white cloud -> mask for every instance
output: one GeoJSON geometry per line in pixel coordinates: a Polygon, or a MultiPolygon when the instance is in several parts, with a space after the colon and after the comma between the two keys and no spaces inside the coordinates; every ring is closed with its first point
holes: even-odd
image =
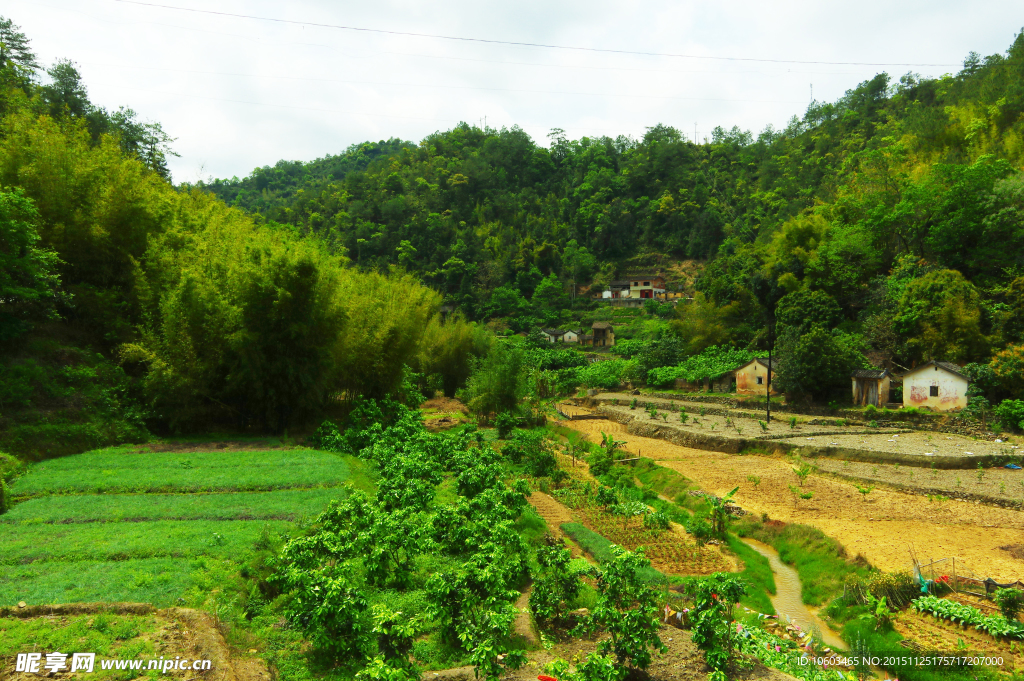
{"type": "Polygon", "coordinates": [[[396,137],[415,141],[464,120],[476,124],[485,116],[489,127],[519,125],[541,143],[552,126],[564,128],[570,136],[629,134],[639,138],[647,127],[662,122],[701,137],[718,124],[760,131],[768,123],[780,126],[807,107],[812,82],[816,99],[829,101],[883,69],[897,76],[911,69],[928,76],[953,71],[971,49],[986,54],[1005,51],[1024,22],[1019,2],[835,3],[808,2],[579,2],[450,2],[294,0],[286,3],[227,0],[161,0],[164,4],[298,21],[447,35],[635,51],[779,60],[951,64],[947,67],[864,66],[775,63],[629,55],[522,47],[351,31],[170,10],[106,0],[9,0],[4,11],[27,33],[45,64],[66,56],[78,62],[94,103],[112,109],[124,103],[166,127],[182,156],[171,164],[176,181],[247,174],[255,167],[286,159],[309,160],[362,141],[396,137]]]}

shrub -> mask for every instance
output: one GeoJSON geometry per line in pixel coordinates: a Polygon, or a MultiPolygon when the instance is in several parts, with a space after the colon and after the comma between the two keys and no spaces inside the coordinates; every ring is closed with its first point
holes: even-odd
{"type": "Polygon", "coordinates": [[[1004,400],[995,410],[995,414],[1003,428],[1009,430],[1024,430],[1024,401],[1020,400],[1004,400]]]}
{"type": "Polygon", "coordinates": [[[610,472],[614,463],[612,455],[603,449],[593,452],[587,459],[590,472],[594,477],[600,477],[610,472]]]}
{"type": "Polygon", "coordinates": [[[712,524],[706,516],[700,516],[694,515],[686,522],[685,527],[688,533],[692,535],[699,545],[703,546],[714,535],[714,529],[712,524]]]}
{"type": "Polygon", "coordinates": [[[571,552],[560,541],[558,545],[542,547],[537,551],[537,559],[540,569],[534,583],[529,603],[530,608],[538,619],[550,621],[559,618],[578,595],[581,587],[580,577],[569,569],[569,564],[572,559],[571,552]]]}
{"type": "Polygon", "coordinates": [[[503,411],[495,418],[495,426],[498,432],[498,439],[507,439],[509,435],[518,422],[518,418],[512,413],[508,411],[503,411]]]}
{"type": "Polygon", "coordinates": [[[648,529],[665,530],[669,529],[669,520],[668,516],[661,512],[657,512],[653,513],[647,513],[644,517],[644,527],[648,529]]]}
{"type": "Polygon", "coordinates": [[[892,572],[894,573],[879,572],[872,575],[867,584],[867,591],[879,599],[885,598],[889,604],[900,609],[909,604],[914,598],[920,594],[920,588],[911,574],[905,571],[892,572]]]}
{"type": "Polygon", "coordinates": [[[687,584],[687,592],[693,599],[694,611],[691,615],[693,633],[692,640],[704,652],[706,661],[713,671],[709,676],[709,681],[727,681],[726,670],[735,645],[734,638],[739,630],[730,624],[733,606],[741,598],[745,591],[744,583],[732,575],[725,573],[716,573],[707,577],[695,579],[687,584]]]}
{"type": "Polygon", "coordinates": [[[1015,620],[1018,614],[1024,606],[1024,592],[1018,590],[1013,588],[1003,588],[996,591],[994,595],[994,599],[999,606],[1004,617],[1008,620],[1015,620]]]}

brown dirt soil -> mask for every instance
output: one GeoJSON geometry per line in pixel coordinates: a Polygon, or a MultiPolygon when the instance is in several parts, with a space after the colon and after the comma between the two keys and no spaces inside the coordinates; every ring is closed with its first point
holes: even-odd
{"type": "Polygon", "coordinates": [[[446,430],[471,421],[468,408],[460,400],[444,397],[435,397],[421,404],[420,408],[423,413],[425,427],[428,431],[435,432],[446,430]]]}
{"type": "MultiPolygon", "coordinates": [[[[870,429],[862,425],[835,426],[835,419],[787,413],[776,415],[764,431],[757,421],[764,419],[764,412],[728,408],[721,404],[678,401],[646,396],[635,396],[640,406],[630,410],[629,403],[635,397],[624,393],[601,393],[588,399],[590,404],[601,403],[601,408],[644,423],[650,422],[695,434],[715,435],[729,439],[761,439],[801,447],[819,448],[832,446],[874,453],[888,453],[918,458],[927,466],[930,457],[959,457],[999,455],[1024,456],[1024,450],[1013,436],[974,438],[962,435],[913,430],[905,427],[870,429]],[[642,406],[649,403],[659,411],[657,419],[652,419],[642,406]],[[686,425],[680,422],[680,409],[685,409],[688,419],[686,425]],[[797,425],[792,429],[788,420],[797,417],[797,425]],[[698,414],[701,407],[707,412],[704,417],[698,414]],[[727,413],[733,425],[726,423],[727,413]],[[617,406],[611,403],[612,398],[618,400],[617,406]],[[676,412],[668,411],[674,405],[676,412]]],[[[580,413],[592,413],[584,408],[578,408],[580,413]]]]}
{"type": "Polygon", "coordinates": [[[1024,524],[1024,512],[959,501],[931,502],[924,498],[892,490],[876,489],[864,498],[853,483],[813,475],[808,478],[803,491],[814,491],[814,499],[795,504],[788,487],[800,483],[789,460],[759,456],[738,456],[674,445],[661,440],[628,434],[623,425],[602,419],[585,419],[561,423],[584,434],[592,441],[600,441],[600,432],[610,432],[627,443],[624,450],[651,459],[696,481],[704,490],[721,495],[739,485],[736,500],[743,509],[784,521],[812,525],[842,543],[851,555],[862,554],[872,565],[888,571],[909,569],[911,547],[921,561],[955,555],[959,574],[1009,582],[1024,576],[1024,563],[999,547],[1019,543],[1024,524]],[[759,487],[747,481],[748,474],[761,477],[759,487]]]}
{"type": "Polygon", "coordinates": [[[642,522],[637,519],[630,519],[624,526],[622,520],[598,509],[578,509],[573,512],[582,523],[614,543],[631,550],[643,545],[647,557],[654,568],[666,574],[681,575],[706,575],[721,571],[732,571],[736,569],[734,562],[728,560],[717,546],[707,545],[700,547],[683,529],[676,526],[669,531],[652,532],[643,528],[642,522]]]}
{"type": "Polygon", "coordinates": [[[468,415],[469,411],[465,404],[458,400],[453,398],[443,397],[436,397],[426,401],[419,407],[424,410],[431,410],[442,413],[455,413],[468,415]]]}
{"type": "MultiPolygon", "coordinates": [[[[189,608],[170,608],[157,611],[147,604],[125,603],[81,603],[55,606],[29,606],[25,608],[4,608],[0,613],[0,617],[34,618],[43,617],[56,621],[58,626],[68,625],[74,619],[88,618],[101,612],[146,615],[151,616],[157,623],[155,630],[144,633],[142,637],[152,641],[156,654],[168,658],[181,657],[211,661],[211,669],[202,673],[180,672],[185,680],[200,679],[207,681],[270,681],[271,676],[264,662],[259,658],[238,656],[233,657],[213,617],[207,613],[189,608]]],[[[29,681],[40,678],[37,674],[8,672],[0,676],[3,681],[29,681]]],[[[48,676],[60,679],[78,679],[82,674],[63,671],[48,676]]],[[[12,664],[4,669],[14,669],[12,664]]]]}
{"type": "Polygon", "coordinates": [[[534,625],[533,618],[529,609],[529,599],[532,592],[532,585],[522,592],[515,605],[519,612],[515,620],[513,629],[514,635],[522,637],[528,645],[537,645],[539,641],[534,625]]]}
{"type": "MultiPolygon", "coordinates": [[[[635,674],[630,676],[630,680],[649,679],[653,681],[705,681],[710,670],[704,662],[703,656],[690,639],[690,632],[662,625],[659,634],[668,651],[663,654],[655,654],[646,675],[635,674]]],[[[539,650],[528,653],[528,663],[518,670],[507,672],[502,678],[506,681],[535,681],[538,674],[544,674],[543,667],[558,658],[572,662],[585,660],[589,653],[595,651],[598,638],[592,640],[578,639],[556,644],[549,650],[539,650]]],[[[753,668],[730,670],[729,679],[745,681],[792,681],[792,677],[776,670],[765,667],[755,661],[753,668]]],[[[469,681],[474,679],[473,667],[460,668],[423,673],[423,681],[469,681]]]]}
{"type": "Polygon", "coordinates": [[[844,477],[857,478],[867,484],[880,483],[925,494],[940,493],[947,496],[962,495],[973,495],[1011,506],[1017,504],[1024,508],[1024,471],[1007,469],[1002,467],[985,469],[980,480],[977,470],[948,470],[842,461],[827,459],[815,459],[813,463],[819,470],[844,477]]]}
{"type": "MultiPolygon", "coordinates": [[[[570,509],[553,497],[534,490],[533,497],[543,495],[534,506],[546,521],[549,529],[555,536],[567,540],[575,558],[580,550],[569,538],[564,536],[559,527],[563,522],[579,522],[613,542],[625,548],[632,550],[642,545],[654,568],[667,574],[684,575],[704,575],[719,571],[736,571],[740,569],[734,557],[726,554],[716,545],[698,547],[692,537],[678,524],[673,523],[669,532],[656,534],[653,539],[639,520],[633,519],[623,528],[622,521],[596,509],[570,509]],[[544,515],[543,509],[552,514],[550,519],[544,515]]],[[[597,483],[596,479],[589,473],[589,466],[580,458],[573,459],[564,453],[555,452],[560,467],[568,472],[571,479],[586,483],[597,483]]]]}
{"type": "Polygon", "coordinates": [[[575,521],[569,509],[549,495],[539,491],[533,491],[528,500],[547,524],[548,530],[555,538],[562,538],[561,524],[575,521]]]}

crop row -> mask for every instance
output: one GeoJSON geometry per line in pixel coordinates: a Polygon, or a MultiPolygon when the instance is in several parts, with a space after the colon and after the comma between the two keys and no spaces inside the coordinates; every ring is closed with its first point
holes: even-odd
{"type": "Polygon", "coordinates": [[[959,602],[928,595],[919,598],[912,602],[911,607],[920,612],[930,614],[935,617],[948,620],[963,626],[972,626],[980,631],[987,633],[995,637],[1004,637],[1018,639],[1024,639],[1024,624],[1017,621],[1011,621],[1000,615],[986,615],[976,608],[959,602]]]}
{"type": "Polygon", "coordinates": [[[14,497],[69,493],[153,492],[161,491],[174,492],[265,490],[340,484],[351,476],[353,459],[332,453],[300,449],[193,453],[167,452],[157,453],[115,448],[38,463],[12,486],[14,497]]]}
{"type": "Polygon", "coordinates": [[[17,504],[7,513],[0,516],[0,537],[3,537],[3,524],[52,524],[160,520],[261,520],[313,518],[333,501],[343,499],[347,494],[343,487],[304,488],[260,492],[237,492],[198,494],[145,494],[61,495],[39,496],[17,504]]]}

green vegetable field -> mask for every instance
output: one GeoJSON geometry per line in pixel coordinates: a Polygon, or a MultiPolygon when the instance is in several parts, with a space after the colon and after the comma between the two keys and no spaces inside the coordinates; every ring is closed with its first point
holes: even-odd
{"type": "Polygon", "coordinates": [[[154,452],[132,447],[103,449],[41,463],[12,485],[12,496],[23,499],[0,521],[0,605],[101,601],[137,601],[165,605],[200,601],[209,587],[238,570],[238,563],[261,537],[275,537],[291,532],[348,493],[340,486],[347,482],[366,488],[363,464],[350,456],[304,449],[200,452],[154,452]]]}

